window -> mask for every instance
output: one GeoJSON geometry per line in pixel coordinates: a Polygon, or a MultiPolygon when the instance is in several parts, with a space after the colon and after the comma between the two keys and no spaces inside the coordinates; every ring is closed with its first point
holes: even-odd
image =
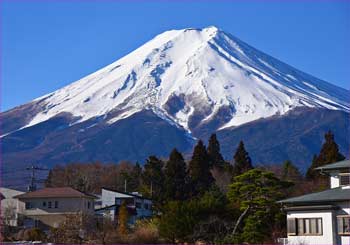
{"type": "Polygon", "coordinates": [[[350,185],[350,173],[341,173],[339,174],[340,182],[340,186],[343,186],[350,185]]]}
{"type": "Polygon", "coordinates": [[[58,208],[58,201],[55,201],[55,208],[58,208]]]}
{"type": "Polygon", "coordinates": [[[43,207],[46,207],[46,202],[45,200],[42,204],[43,207]]]}
{"type": "Polygon", "coordinates": [[[50,200],[48,203],[48,208],[52,208],[52,202],[50,200]]]}
{"type": "Polygon", "coordinates": [[[135,206],[136,204],[136,208],[141,208],[141,203],[140,202],[136,202],[135,206]]]}
{"type": "Polygon", "coordinates": [[[25,202],[25,209],[32,209],[33,207],[32,203],[30,202],[25,202]]]}
{"type": "Polygon", "coordinates": [[[147,203],[144,203],[144,209],[148,209],[149,208],[147,203]]]}
{"type": "Polygon", "coordinates": [[[296,228],[297,230],[296,223],[296,218],[288,218],[287,221],[287,234],[290,235],[297,235],[297,232],[296,228]]]}
{"type": "Polygon", "coordinates": [[[341,235],[350,235],[350,215],[342,215],[344,216],[339,216],[337,217],[338,229],[338,234],[341,235]]]}
{"type": "Polygon", "coordinates": [[[298,236],[305,235],[322,235],[322,218],[289,218],[291,219],[287,219],[287,231],[288,235],[300,235],[298,236]]]}
{"type": "Polygon", "coordinates": [[[90,209],[90,202],[87,203],[88,209],[90,209]]]}

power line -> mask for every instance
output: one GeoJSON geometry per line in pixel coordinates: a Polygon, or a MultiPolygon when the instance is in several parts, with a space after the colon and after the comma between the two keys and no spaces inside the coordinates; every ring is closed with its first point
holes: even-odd
{"type": "Polygon", "coordinates": [[[30,165],[32,166],[26,168],[26,170],[31,170],[30,186],[29,184],[28,189],[28,191],[35,191],[36,189],[36,182],[38,182],[35,177],[35,172],[38,171],[49,171],[49,169],[43,168],[33,165],[30,165]]]}

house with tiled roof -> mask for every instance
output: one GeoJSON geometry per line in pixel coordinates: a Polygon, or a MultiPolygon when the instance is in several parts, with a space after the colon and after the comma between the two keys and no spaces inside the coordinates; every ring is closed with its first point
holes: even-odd
{"type": "Polygon", "coordinates": [[[57,188],[45,188],[15,196],[14,198],[18,199],[18,213],[24,217],[24,227],[38,227],[43,228],[52,227],[56,227],[65,220],[66,215],[79,213],[94,214],[94,202],[95,196],[84,193],[69,187],[61,187],[57,188]]]}
{"type": "Polygon", "coordinates": [[[323,174],[329,177],[330,181],[330,188],[324,191],[308,194],[279,201],[282,205],[287,214],[287,238],[281,239],[281,243],[288,244],[303,244],[307,245],[326,244],[330,245],[335,244],[350,245],[350,160],[346,160],[316,168],[323,174]]]}
{"type": "Polygon", "coordinates": [[[95,210],[97,215],[108,216],[113,221],[117,219],[118,213],[119,208],[123,201],[125,202],[128,210],[129,216],[129,223],[134,224],[137,219],[149,218],[153,215],[152,206],[152,200],[147,198],[136,192],[130,193],[103,187],[101,195],[101,207],[95,210]]]}

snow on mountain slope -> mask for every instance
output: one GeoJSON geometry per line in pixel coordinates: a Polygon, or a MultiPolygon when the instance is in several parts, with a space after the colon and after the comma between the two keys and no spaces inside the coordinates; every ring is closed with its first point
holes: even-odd
{"type": "Polygon", "coordinates": [[[111,64],[63,88],[35,100],[45,105],[43,110],[39,111],[25,127],[29,127],[49,119],[62,112],[67,112],[78,118],[78,123],[94,117],[103,116],[108,117],[108,123],[112,123],[145,109],[151,109],[161,117],[173,123],[186,129],[190,132],[194,126],[211,121],[221,110],[225,110],[225,119],[218,127],[223,128],[240,125],[257,119],[285,113],[297,107],[317,107],[350,112],[349,91],[320,80],[302,72],[257,50],[236,38],[214,27],[209,27],[202,29],[193,29],[175,30],[164,32],[131,53],[111,64]],[[198,118],[196,125],[194,118],[198,118]]]}

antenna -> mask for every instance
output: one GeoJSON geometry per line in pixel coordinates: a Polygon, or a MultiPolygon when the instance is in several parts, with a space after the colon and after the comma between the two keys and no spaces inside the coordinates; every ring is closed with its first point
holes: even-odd
{"type": "Polygon", "coordinates": [[[36,183],[35,172],[37,170],[43,170],[47,171],[49,169],[42,168],[34,165],[30,165],[32,166],[26,168],[26,170],[31,170],[31,174],[30,185],[28,187],[28,191],[34,191],[36,190],[36,186],[35,181],[36,183]]]}

